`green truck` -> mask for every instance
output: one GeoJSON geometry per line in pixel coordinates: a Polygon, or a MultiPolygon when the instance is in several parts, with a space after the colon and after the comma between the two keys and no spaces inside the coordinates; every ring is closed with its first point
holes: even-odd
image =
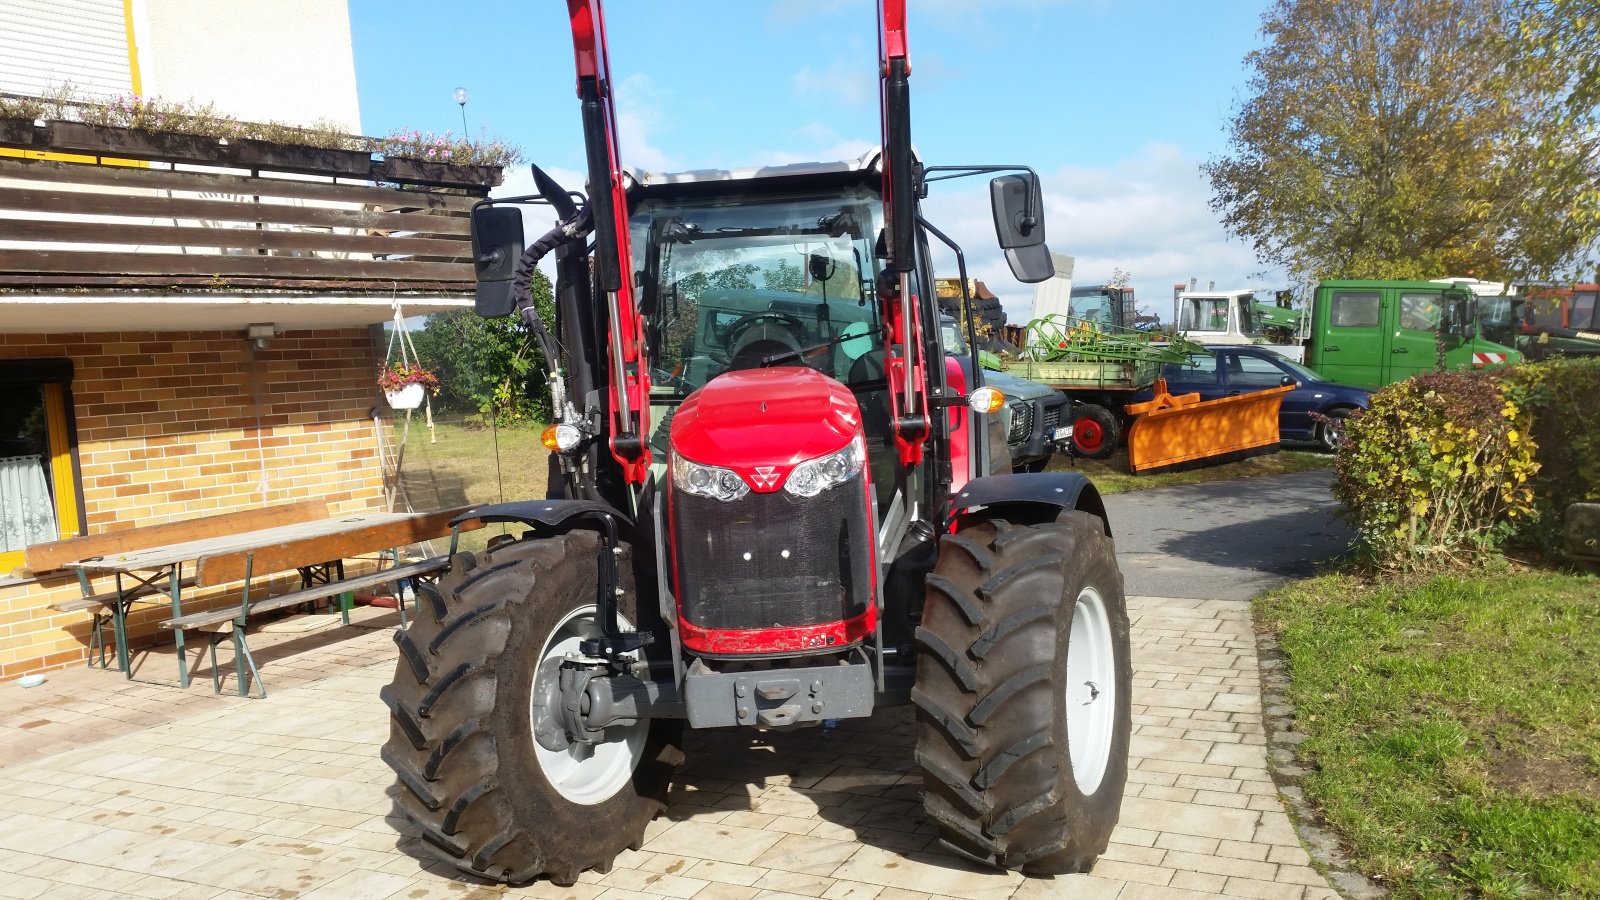
{"type": "Polygon", "coordinates": [[[1520,362],[1523,356],[1515,349],[1485,337],[1483,301],[1466,285],[1437,282],[1342,280],[1321,282],[1316,289],[1312,306],[1313,319],[1306,355],[1307,365],[1331,381],[1376,388],[1439,368],[1441,360],[1446,370],[1464,370],[1520,362]]]}

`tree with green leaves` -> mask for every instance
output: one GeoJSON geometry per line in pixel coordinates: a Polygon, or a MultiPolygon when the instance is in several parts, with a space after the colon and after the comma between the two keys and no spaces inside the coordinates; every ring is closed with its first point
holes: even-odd
{"type": "MultiPolygon", "coordinates": [[[[545,375],[548,370],[543,355],[527,328],[514,316],[485,319],[468,309],[430,315],[423,329],[411,336],[420,360],[441,379],[438,405],[443,409],[477,416],[485,425],[492,420],[500,425],[551,422],[550,400],[545,375]]],[[[554,299],[551,284],[543,273],[535,269],[530,287],[536,308],[549,326],[554,327],[554,299]]]]}
{"type": "MultiPolygon", "coordinates": [[[[1267,46],[1248,54],[1249,92],[1231,122],[1229,151],[1202,166],[1213,187],[1212,205],[1229,231],[1251,243],[1262,262],[1285,267],[1297,282],[1332,278],[1547,277],[1575,261],[1595,235],[1595,161],[1581,117],[1555,114],[1569,100],[1553,60],[1538,61],[1514,38],[1532,0],[1412,0],[1403,4],[1365,0],[1278,0],[1262,17],[1267,46]]],[[[1560,24],[1546,17],[1538,22],[1560,30],[1560,24]]]]}

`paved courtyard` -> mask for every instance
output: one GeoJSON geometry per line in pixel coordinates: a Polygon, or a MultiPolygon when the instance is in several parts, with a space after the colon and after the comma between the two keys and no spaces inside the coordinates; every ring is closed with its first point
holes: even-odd
{"type": "MultiPolygon", "coordinates": [[[[376,752],[389,731],[386,710],[376,697],[394,666],[393,614],[370,611],[360,626],[253,638],[271,696],[263,701],[212,695],[207,667],[188,691],[81,668],[52,673],[40,688],[0,687],[0,897],[291,898],[366,900],[497,897],[616,898],[659,896],[705,900],[891,900],[1039,898],[1337,898],[1303,852],[1267,773],[1255,642],[1246,601],[1133,598],[1134,726],[1130,783],[1111,847],[1091,874],[1037,880],[970,867],[940,848],[920,811],[911,715],[903,708],[829,727],[774,734],[733,730],[694,734],[667,813],[652,823],[641,851],[624,853],[609,874],[588,873],[570,889],[544,883],[510,889],[471,881],[432,859],[402,821],[391,817],[391,774],[376,752]]],[[[140,655],[139,679],[169,678],[176,664],[169,649],[140,655]]]]}

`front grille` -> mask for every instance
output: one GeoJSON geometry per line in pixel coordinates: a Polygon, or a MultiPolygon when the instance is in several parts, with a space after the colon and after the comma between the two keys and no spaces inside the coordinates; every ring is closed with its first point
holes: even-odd
{"type": "Polygon", "coordinates": [[[740,630],[807,626],[844,621],[866,613],[871,595],[870,555],[873,545],[861,483],[858,479],[804,499],[782,491],[748,494],[733,503],[672,491],[673,541],[679,582],[677,596],[684,619],[699,628],[740,630]]]}
{"type": "Polygon", "coordinates": [[[1052,434],[1054,429],[1060,424],[1062,410],[1062,406],[1053,406],[1046,409],[1043,414],[1043,426],[1044,430],[1047,435],[1052,434]]]}
{"type": "Polygon", "coordinates": [[[1008,442],[1015,442],[1027,439],[1033,432],[1033,408],[1032,403],[1027,404],[1016,404],[1011,407],[1012,416],[1008,442]]]}

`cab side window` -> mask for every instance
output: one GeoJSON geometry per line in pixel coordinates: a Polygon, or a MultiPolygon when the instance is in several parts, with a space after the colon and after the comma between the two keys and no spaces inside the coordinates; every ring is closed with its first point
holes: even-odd
{"type": "Polygon", "coordinates": [[[1405,329],[1425,331],[1437,331],[1441,320],[1443,309],[1443,299],[1441,295],[1429,293],[1422,294],[1401,294],[1399,326],[1405,329]]]}
{"type": "Polygon", "coordinates": [[[1381,301],[1379,292],[1343,292],[1333,292],[1330,304],[1329,322],[1332,327],[1374,327],[1379,324],[1381,316],[1381,301]]]}

